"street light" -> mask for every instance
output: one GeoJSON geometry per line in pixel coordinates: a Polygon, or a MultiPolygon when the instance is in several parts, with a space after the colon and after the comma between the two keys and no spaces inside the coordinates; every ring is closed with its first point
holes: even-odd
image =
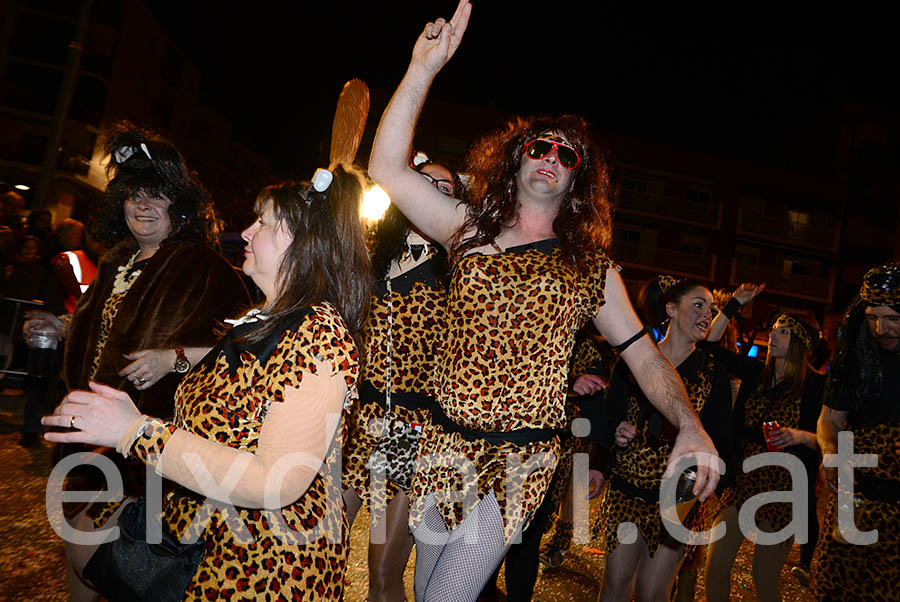
{"type": "Polygon", "coordinates": [[[362,214],[363,218],[372,222],[376,222],[382,218],[390,203],[390,199],[386,192],[377,185],[374,185],[363,193],[363,197],[362,214]]]}

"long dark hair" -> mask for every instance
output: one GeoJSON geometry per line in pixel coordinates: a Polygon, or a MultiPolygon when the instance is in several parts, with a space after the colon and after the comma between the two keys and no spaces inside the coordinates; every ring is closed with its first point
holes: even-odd
{"type": "Polygon", "coordinates": [[[107,247],[132,236],[124,217],[124,202],[142,192],[151,195],[164,195],[173,202],[168,210],[173,229],[165,241],[185,242],[218,248],[221,221],[213,207],[210,197],[194,172],[190,170],[178,149],[164,138],[150,131],[139,128],[127,122],[120,122],[109,127],[103,134],[103,147],[108,160],[107,173],[112,176],[101,203],[93,215],[89,229],[92,236],[107,247]]]}
{"type": "MultiPolygon", "coordinates": [[[[865,309],[871,305],[858,297],[850,304],[837,331],[837,345],[833,354],[826,383],[825,404],[831,407],[844,407],[855,408],[864,401],[878,397],[882,393],[884,378],[879,345],[873,336],[866,321],[865,309]]],[[[900,312],[900,306],[889,306],[895,311],[900,312]]]]}
{"type": "MultiPolygon", "coordinates": [[[[406,240],[412,226],[410,222],[392,202],[376,227],[372,257],[372,267],[375,278],[380,280],[385,278],[389,272],[391,263],[401,255],[406,246],[406,240]]],[[[431,260],[435,273],[439,279],[445,276],[448,269],[448,261],[446,252],[440,244],[434,244],[435,254],[431,260]]],[[[429,165],[439,165],[445,168],[451,173],[455,191],[462,191],[462,184],[457,173],[444,164],[431,161],[427,161],[414,166],[415,171],[421,172],[423,168],[429,165]]]]}
{"type": "Polygon", "coordinates": [[[249,341],[260,341],[277,329],[279,320],[297,309],[327,301],[334,305],[357,341],[369,308],[371,284],[371,266],[360,214],[363,186],[362,175],[354,169],[338,164],[328,168],[335,176],[326,192],[317,192],[306,183],[289,182],[268,186],[258,193],[255,210],[259,215],[270,201],[275,219],[294,236],[279,268],[276,298],[267,307],[268,319],[243,338],[249,341]]]}
{"type": "Polygon", "coordinates": [[[468,154],[464,171],[471,179],[463,194],[468,205],[466,220],[451,241],[450,261],[454,263],[469,250],[489,243],[499,236],[503,228],[515,224],[518,213],[516,177],[528,142],[546,132],[553,131],[565,138],[577,151],[582,159],[575,175],[572,187],[562,203],[552,228],[560,240],[564,260],[583,270],[588,250],[609,248],[611,241],[612,204],[613,190],[610,172],[606,159],[589,134],[589,125],[581,117],[565,115],[560,117],[517,117],[500,129],[478,141],[468,154]]]}
{"type": "MultiPolygon", "coordinates": [[[[782,382],[785,387],[784,397],[791,397],[800,393],[804,385],[809,368],[807,360],[807,355],[810,350],[798,335],[792,331],[787,353],[784,359],[785,365],[782,382]]],[[[793,312],[786,312],[782,314],[793,318],[799,322],[809,340],[816,342],[819,338],[819,327],[817,322],[810,316],[793,312]]],[[[775,358],[768,356],[759,380],[758,390],[765,390],[774,386],[776,373],[775,358]]]]}

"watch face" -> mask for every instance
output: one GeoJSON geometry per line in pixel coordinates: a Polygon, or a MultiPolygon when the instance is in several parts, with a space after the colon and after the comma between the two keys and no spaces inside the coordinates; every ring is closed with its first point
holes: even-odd
{"type": "Polygon", "coordinates": [[[187,359],[180,359],[175,360],[174,369],[177,373],[185,373],[189,371],[190,367],[190,363],[187,359]]]}

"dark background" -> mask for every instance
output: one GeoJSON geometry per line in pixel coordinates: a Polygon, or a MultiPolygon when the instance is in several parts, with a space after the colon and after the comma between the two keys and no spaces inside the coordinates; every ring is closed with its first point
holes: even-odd
{"type": "MultiPolygon", "coordinates": [[[[828,145],[822,145],[820,126],[847,101],[888,108],[896,108],[896,36],[891,18],[875,5],[841,3],[827,9],[825,3],[740,3],[540,2],[475,2],[469,29],[456,56],[438,77],[431,96],[460,103],[485,106],[509,113],[580,113],[600,130],[627,134],[736,157],[814,171],[835,165],[828,145]]],[[[328,134],[340,86],[351,77],[363,78],[373,91],[391,92],[404,73],[415,38],[429,19],[453,14],[455,2],[389,2],[295,2],[285,3],[155,2],[149,6],[203,72],[205,93],[233,124],[237,138],[269,157],[277,174],[292,175],[316,165],[316,143],[328,134]]],[[[381,107],[373,104],[370,125],[377,121],[381,107]]]]}

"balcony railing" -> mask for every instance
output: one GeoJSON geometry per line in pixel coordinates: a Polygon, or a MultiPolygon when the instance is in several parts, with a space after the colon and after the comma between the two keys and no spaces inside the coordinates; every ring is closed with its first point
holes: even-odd
{"type": "Polygon", "coordinates": [[[732,260],[730,284],[736,286],[743,282],[766,283],[766,291],[804,299],[828,303],[832,301],[834,290],[834,278],[830,276],[822,277],[785,273],[781,270],[756,266],[751,266],[732,260]]]}
{"type": "Polygon", "coordinates": [[[794,245],[834,252],[838,250],[840,231],[837,226],[823,226],[790,222],[787,216],[779,218],[768,216],[741,208],[738,213],[738,219],[737,230],[738,234],[794,245]]]}
{"type": "Polygon", "coordinates": [[[716,229],[721,228],[722,208],[721,203],[712,202],[708,203],[696,203],[680,197],[647,194],[628,190],[620,193],[616,210],[639,215],[661,218],[674,222],[691,224],[716,229]]]}
{"type": "Polygon", "coordinates": [[[697,255],[646,245],[640,245],[628,243],[618,243],[613,245],[613,256],[614,260],[626,266],[663,273],[694,278],[710,282],[714,279],[717,262],[717,255],[697,255]]]}

